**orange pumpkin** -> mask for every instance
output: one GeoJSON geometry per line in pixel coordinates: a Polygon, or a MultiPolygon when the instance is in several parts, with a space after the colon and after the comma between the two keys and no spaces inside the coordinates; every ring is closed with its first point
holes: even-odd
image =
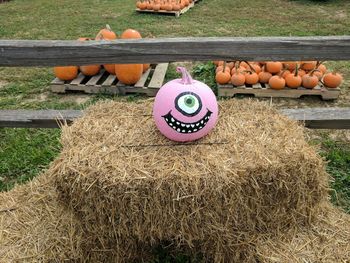
{"type": "Polygon", "coordinates": [[[319,81],[318,77],[313,74],[313,72],[312,70],[309,74],[305,74],[302,78],[302,86],[305,88],[312,89],[317,86],[317,85],[319,81]]]}
{"type": "Polygon", "coordinates": [[[320,65],[316,68],[324,74],[326,73],[327,69],[325,65],[322,64],[318,64],[320,65]]]}
{"type": "Polygon", "coordinates": [[[77,77],[78,73],[78,67],[76,66],[62,66],[60,67],[54,67],[54,75],[58,78],[65,81],[69,81],[74,79],[77,77]]]}
{"type": "Polygon", "coordinates": [[[282,70],[283,66],[281,62],[275,61],[270,61],[266,63],[266,71],[270,72],[271,74],[275,74],[280,72],[282,70]]]}
{"type": "Polygon", "coordinates": [[[104,64],[103,66],[106,71],[113,75],[115,75],[115,64],[104,64]]]}
{"type": "Polygon", "coordinates": [[[79,68],[82,73],[87,76],[92,76],[97,75],[100,71],[101,68],[100,65],[83,65],[85,66],[80,66],[79,68]]]}
{"type": "Polygon", "coordinates": [[[276,76],[272,76],[269,80],[269,86],[273,89],[279,90],[284,88],[286,83],[285,79],[282,76],[278,75],[274,75],[276,76]]]}
{"type": "Polygon", "coordinates": [[[125,30],[121,35],[121,38],[124,39],[138,39],[142,38],[141,34],[137,31],[133,29],[129,29],[125,30]]]}
{"type": "Polygon", "coordinates": [[[285,81],[286,79],[286,85],[290,88],[296,88],[300,87],[302,83],[302,79],[300,75],[299,77],[298,70],[298,66],[296,66],[295,72],[294,74],[290,73],[290,74],[286,76],[285,81]]]}
{"type": "Polygon", "coordinates": [[[112,40],[117,38],[117,35],[112,31],[111,27],[107,24],[105,28],[101,29],[98,33],[95,38],[97,40],[112,40]]]}
{"type": "Polygon", "coordinates": [[[337,88],[342,83],[343,77],[338,73],[332,72],[334,73],[328,73],[324,75],[323,81],[325,85],[326,86],[330,88],[337,88]]]}
{"type": "Polygon", "coordinates": [[[143,64],[116,64],[115,67],[115,72],[118,79],[123,83],[127,85],[133,85],[138,82],[142,75],[143,71],[143,64]]]}
{"type": "Polygon", "coordinates": [[[261,83],[268,83],[270,78],[272,77],[272,74],[271,73],[266,71],[263,71],[258,74],[260,84],[261,83]]]}
{"type": "Polygon", "coordinates": [[[245,75],[245,83],[251,85],[253,85],[259,82],[259,78],[257,74],[257,73],[251,71],[247,71],[245,75]]]}
{"type": "Polygon", "coordinates": [[[150,67],[150,64],[143,64],[143,73],[147,71],[150,67]]]}
{"type": "Polygon", "coordinates": [[[317,61],[302,61],[301,64],[301,68],[304,70],[309,71],[315,69],[317,64],[317,61]]]}
{"type": "Polygon", "coordinates": [[[238,71],[233,74],[232,73],[231,82],[234,86],[240,86],[244,85],[245,81],[246,81],[245,76],[243,73],[238,71]]]}

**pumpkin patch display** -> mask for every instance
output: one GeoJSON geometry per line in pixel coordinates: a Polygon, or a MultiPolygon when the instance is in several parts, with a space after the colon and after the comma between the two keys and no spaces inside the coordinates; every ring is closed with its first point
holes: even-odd
{"type": "Polygon", "coordinates": [[[161,87],[156,96],[153,109],[153,116],[156,125],[160,132],[169,139],[172,140],[182,142],[196,140],[206,135],[213,129],[216,124],[218,115],[218,104],[214,93],[207,85],[199,81],[193,79],[184,67],[178,67],[176,70],[182,74],[182,78],[170,81],[161,87]]]}
{"type": "Polygon", "coordinates": [[[184,8],[190,5],[193,1],[191,0],[141,0],[136,2],[136,7],[141,10],[145,10],[160,11],[158,10],[167,11],[179,11],[184,8]]]}
{"type": "MultiPolygon", "coordinates": [[[[55,76],[61,80],[66,81],[70,81],[78,77],[79,70],[83,75],[91,77],[99,74],[102,67],[110,74],[117,76],[118,80],[127,85],[133,85],[139,81],[143,73],[147,71],[150,67],[150,64],[105,64],[103,65],[91,65],[71,66],[55,67],[54,72],[55,76]]],[[[79,37],[81,38],[76,39],[81,42],[96,40],[97,41],[105,41],[117,39],[117,35],[111,28],[108,24],[98,32],[95,38],[79,37]]],[[[141,34],[137,31],[133,29],[127,29],[121,34],[120,38],[125,39],[138,39],[142,38],[141,34]]],[[[140,0],[137,4],[139,8],[143,8],[147,1],[140,0]]]]}
{"type": "Polygon", "coordinates": [[[216,81],[219,85],[231,84],[236,87],[246,85],[251,86],[259,83],[264,84],[261,86],[268,85],[271,89],[280,90],[286,88],[290,88],[295,89],[301,87],[312,89],[319,85],[324,86],[327,88],[336,88],[341,85],[343,78],[339,73],[333,72],[327,72],[327,67],[320,61],[288,61],[284,62],[274,61],[261,61],[257,62],[239,61],[212,61],[216,67],[215,73],[216,81]],[[230,80],[228,76],[230,73],[230,80]]]}

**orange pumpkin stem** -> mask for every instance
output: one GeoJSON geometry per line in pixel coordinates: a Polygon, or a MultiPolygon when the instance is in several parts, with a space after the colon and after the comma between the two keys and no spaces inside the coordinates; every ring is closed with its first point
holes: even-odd
{"type": "Polygon", "coordinates": [[[294,76],[297,77],[298,76],[298,72],[299,68],[298,63],[296,63],[295,73],[294,76]]]}

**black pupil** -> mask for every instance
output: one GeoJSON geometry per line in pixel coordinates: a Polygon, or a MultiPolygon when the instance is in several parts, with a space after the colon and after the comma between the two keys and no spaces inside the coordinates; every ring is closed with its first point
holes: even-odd
{"type": "Polygon", "coordinates": [[[191,98],[187,98],[186,100],[186,104],[192,104],[192,99],[191,98]]]}

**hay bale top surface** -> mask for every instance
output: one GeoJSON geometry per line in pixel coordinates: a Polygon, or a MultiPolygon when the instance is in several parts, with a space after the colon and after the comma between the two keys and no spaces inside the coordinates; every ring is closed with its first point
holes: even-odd
{"type": "Polygon", "coordinates": [[[73,170],[84,177],[91,175],[94,177],[102,175],[112,181],[161,178],[175,174],[181,174],[193,178],[213,175],[214,171],[216,175],[227,176],[240,175],[242,170],[284,165],[289,162],[295,162],[304,159],[315,159],[315,152],[304,140],[303,129],[294,122],[278,114],[275,110],[264,104],[248,100],[240,101],[233,100],[220,102],[219,117],[217,125],[209,135],[197,141],[188,143],[177,143],[169,140],[159,133],[155,125],[152,116],[152,101],[137,103],[109,102],[100,103],[88,109],[84,118],[79,119],[70,127],[65,127],[62,135],[64,166],[73,170]]]}

